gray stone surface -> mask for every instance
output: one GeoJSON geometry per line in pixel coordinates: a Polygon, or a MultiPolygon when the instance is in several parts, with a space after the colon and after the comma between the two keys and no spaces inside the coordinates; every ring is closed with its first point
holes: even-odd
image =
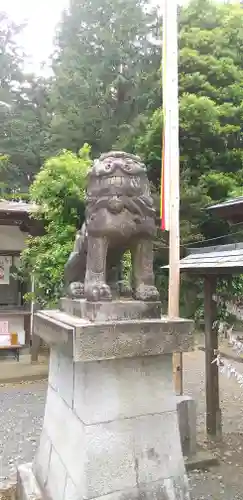
{"type": "MultiPolygon", "coordinates": [[[[87,319],[88,314],[110,314],[119,317],[124,314],[125,306],[123,302],[117,301],[110,304],[88,304],[84,301],[76,301],[81,310],[80,317],[71,315],[67,307],[70,303],[66,301],[65,311],[43,311],[37,313],[35,323],[39,335],[51,344],[51,353],[48,389],[42,437],[34,465],[35,474],[45,495],[51,500],[63,500],[68,497],[89,500],[116,494],[115,498],[129,498],[162,500],[187,500],[187,487],[184,480],[185,472],[179,433],[176,398],[173,390],[172,369],[172,352],[191,348],[193,341],[192,332],[193,322],[179,318],[119,319],[103,321],[87,319]],[[46,467],[46,455],[50,459],[46,467]],[[60,328],[61,336],[57,336],[60,328]]],[[[127,300],[127,315],[143,314],[146,308],[127,300]]],[[[148,305],[147,309],[154,315],[158,314],[157,305],[148,305]]]]}
{"type": "Polygon", "coordinates": [[[117,321],[97,322],[95,323],[58,311],[49,310],[36,313],[35,326],[36,332],[44,340],[52,345],[58,345],[64,354],[73,357],[74,361],[84,361],[99,360],[143,356],[149,356],[190,350],[193,345],[193,322],[189,320],[185,320],[181,318],[170,319],[165,316],[160,319],[117,321]],[[61,330],[62,335],[59,335],[59,330],[61,330]]]}
{"type": "Polygon", "coordinates": [[[72,356],[73,356],[73,344],[74,330],[76,325],[71,324],[71,325],[68,324],[66,314],[64,318],[60,318],[59,310],[55,311],[52,311],[52,316],[51,321],[47,311],[43,311],[35,314],[33,329],[34,327],[34,335],[38,336],[51,346],[52,345],[57,345],[64,346],[65,352],[72,356]]]}
{"type": "MultiPolygon", "coordinates": [[[[107,495],[96,497],[99,500],[182,500],[190,500],[190,498],[187,487],[188,481],[186,475],[183,477],[178,477],[170,478],[148,483],[140,486],[138,485],[132,488],[128,488],[125,490],[117,490],[107,495]]],[[[42,494],[32,472],[31,463],[18,468],[18,476],[17,495],[15,500],[44,500],[45,497],[42,494]]],[[[83,500],[83,497],[77,494],[76,490],[73,484],[68,480],[65,485],[63,500],[83,500]]],[[[64,482],[58,484],[53,499],[58,500],[64,482]]]]}
{"type": "MultiPolygon", "coordinates": [[[[78,418],[75,414],[59,395],[58,393],[49,386],[48,390],[44,422],[44,429],[49,437],[52,444],[58,454],[62,459],[62,461],[67,471],[68,476],[73,480],[74,483],[78,488],[81,495],[84,483],[83,476],[83,468],[85,449],[85,436],[83,423],[78,418]]],[[[36,464],[38,475],[38,468],[41,464],[36,464]]]]}
{"type": "Polygon", "coordinates": [[[179,477],[184,474],[184,465],[181,453],[177,423],[177,416],[175,412],[123,420],[118,423],[114,421],[106,424],[87,426],[86,435],[89,440],[89,445],[87,449],[87,468],[86,472],[88,480],[86,498],[94,498],[117,491],[156,482],[171,477],[179,477]],[[158,432],[159,429],[166,429],[166,432],[158,432]]]}
{"type": "Polygon", "coordinates": [[[153,500],[157,499],[162,500],[182,500],[190,500],[190,497],[187,491],[187,478],[185,475],[184,478],[169,478],[169,479],[152,483],[121,492],[118,491],[111,494],[100,497],[96,500],[153,500]]]}
{"type": "Polygon", "coordinates": [[[66,485],[64,495],[64,500],[80,500],[80,495],[77,490],[73,482],[69,477],[66,482],[66,485]]]}
{"type": "MultiPolygon", "coordinates": [[[[243,468],[242,458],[243,440],[243,425],[242,388],[236,383],[234,378],[229,379],[221,374],[220,378],[221,396],[221,404],[223,412],[223,421],[225,433],[222,445],[215,451],[221,465],[216,467],[193,471],[189,472],[190,487],[192,500],[242,500],[243,468]]],[[[46,384],[34,383],[15,386],[10,385],[0,388],[1,405],[0,410],[0,437],[1,475],[10,476],[12,467],[15,473],[15,464],[33,461],[36,440],[39,441],[39,433],[42,426],[45,402],[46,384]]],[[[184,381],[184,391],[197,400],[198,436],[200,440],[200,433],[204,432],[205,427],[204,352],[197,351],[183,355],[184,381]]],[[[235,363],[236,370],[243,371],[243,363],[235,363]]],[[[106,496],[101,500],[112,499],[112,495],[106,496]]],[[[2,493],[2,485],[0,481],[0,493],[2,493]]],[[[7,490],[4,486],[4,495],[7,490]]]]}
{"type": "Polygon", "coordinates": [[[149,302],[130,300],[118,300],[110,302],[90,302],[85,299],[72,299],[63,297],[60,301],[60,309],[65,313],[87,319],[93,322],[100,322],[109,321],[145,319],[160,318],[161,316],[161,302],[149,302]]]}
{"type": "MultiPolygon", "coordinates": [[[[35,472],[46,492],[52,500],[58,475],[66,479],[60,482],[55,500],[78,494],[81,499],[92,499],[118,492],[116,498],[120,498],[124,491],[131,490],[135,498],[150,498],[152,485],[158,482],[165,499],[167,494],[164,483],[170,477],[183,478],[185,473],[181,449],[176,407],[176,398],[173,393],[172,372],[172,355],[168,354],[154,357],[110,360],[86,363],[78,362],[74,363],[74,378],[70,377],[70,396],[63,398],[57,383],[63,384],[62,378],[56,375],[59,362],[73,373],[73,364],[62,360],[63,354],[59,351],[52,356],[49,381],[56,380],[54,385],[49,384],[46,405],[42,439],[35,463],[35,472]],[[47,475],[43,468],[44,455],[49,452],[49,440],[51,444],[51,457],[47,475]],[[47,481],[40,479],[47,476],[47,481]]],[[[185,495],[180,498],[185,500],[185,495]]]]}
{"type": "Polygon", "coordinates": [[[32,464],[31,463],[27,464],[23,464],[18,467],[17,476],[17,481],[16,500],[43,500],[43,496],[32,470],[32,464]]]}
{"type": "Polygon", "coordinates": [[[47,482],[50,463],[52,445],[50,440],[45,430],[43,429],[41,434],[39,446],[35,458],[33,462],[33,471],[39,483],[45,486],[47,482]]]}
{"type": "Polygon", "coordinates": [[[129,419],[124,419],[118,422],[113,421],[108,423],[86,426],[85,431],[86,457],[85,455],[85,475],[86,479],[85,483],[84,497],[89,499],[98,497],[102,495],[109,494],[110,492],[122,490],[126,488],[135,488],[137,479],[135,463],[134,434],[133,436],[133,422],[129,419]]]}
{"type": "Polygon", "coordinates": [[[159,413],[166,411],[173,411],[177,408],[175,398],[171,397],[173,386],[170,374],[172,370],[172,359],[170,353],[169,355],[120,360],[111,360],[102,362],[80,363],[75,363],[74,394],[74,411],[83,422],[88,425],[99,422],[107,422],[115,419],[128,418],[135,416],[147,414],[149,408],[150,414],[159,413]]]}
{"type": "Polygon", "coordinates": [[[185,395],[181,396],[177,396],[177,407],[179,426],[181,442],[183,454],[186,456],[190,456],[196,453],[196,401],[192,398],[188,396],[185,395]]]}
{"type": "Polygon", "coordinates": [[[74,364],[72,359],[68,356],[64,356],[56,349],[52,349],[50,354],[49,383],[60,395],[69,406],[72,407],[73,397],[73,392],[71,389],[73,386],[74,368],[74,364]]]}
{"type": "Polygon", "coordinates": [[[60,455],[56,452],[54,447],[52,445],[51,452],[47,481],[45,487],[45,495],[49,498],[55,500],[63,500],[65,489],[67,476],[66,469],[61,459],[60,455]]]}
{"type": "Polygon", "coordinates": [[[112,300],[112,292],[119,296],[121,289],[118,284],[121,272],[123,255],[126,250],[130,250],[132,255],[132,267],[131,280],[127,287],[137,300],[158,300],[159,293],[154,284],[153,259],[153,239],[156,233],[155,217],[156,213],[154,208],[145,166],[139,157],[123,152],[112,151],[95,160],[87,178],[87,202],[85,214],[85,222],[82,227],[77,233],[73,249],[66,264],[64,276],[67,291],[72,298],[83,297],[95,302],[102,300],[112,300]]]}
{"type": "Polygon", "coordinates": [[[192,346],[193,340],[190,330],[191,323],[170,322],[167,318],[164,320],[149,320],[109,323],[98,324],[82,327],[80,333],[76,331],[75,356],[75,361],[83,361],[124,358],[128,357],[145,356],[164,354],[179,351],[189,350],[192,346]]]}
{"type": "Polygon", "coordinates": [[[135,440],[135,455],[137,459],[137,476],[139,485],[157,481],[171,477],[181,477],[185,473],[183,457],[182,457],[179,433],[177,417],[177,412],[175,411],[141,417],[135,422],[136,426],[134,430],[135,440]]]}

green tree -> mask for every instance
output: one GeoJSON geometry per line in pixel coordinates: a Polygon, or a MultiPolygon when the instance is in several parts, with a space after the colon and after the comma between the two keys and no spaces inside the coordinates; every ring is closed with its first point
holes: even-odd
{"type": "MultiPolygon", "coordinates": [[[[211,229],[207,214],[201,209],[210,203],[224,199],[242,183],[243,160],[242,145],[243,60],[239,47],[243,40],[243,10],[240,5],[224,4],[209,0],[192,0],[189,5],[180,8],[179,51],[180,124],[181,202],[182,241],[188,241],[190,234],[192,239],[199,240],[220,234],[222,228],[218,223],[218,234],[215,234],[215,224],[211,229]]],[[[155,111],[134,126],[134,135],[127,138],[123,146],[142,155],[147,163],[151,180],[156,188],[159,189],[161,170],[161,139],[163,123],[161,109],[155,111]]]]}
{"type": "Polygon", "coordinates": [[[18,192],[26,192],[33,179],[48,155],[49,126],[51,115],[49,104],[49,81],[35,75],[25,74],[24,69],[25,56],[19,45],[19,37],[24,26],[18,26],[9,19],[5,13],[0,12],[0,155],[8,155],[8,165],[5,161],[5,170],[1,169],[1,178],[4,172],[4,190],[6,195],[18,192]]]}
{"type": "Polygon", "coordinates": [[[18,37],[24,26],[18,26],[14,23],[10,21],[5,12],[0,11],[0,154],[5,161],[1,161],[1,194],[6,191],[8,184],[6,179],[10,172],[15,173],[14,169],[12,168],[11,161],[9,154],[5,146],[5,141],[9,134],[9,124],[11,113],[12,104],[17,100],[17,89],[23,80],[22,67],[24,59],[24,55],[18,44],[18,37]]]}
{"type": "Polygon", "coordinates": [[[84,216],[84,208],[86,181],[87,174],[91,164],[90,155],[90,148],[86,143],[77,155],[69,151],[63,151],[58,156],[48,159],[44,164],[33,183],[30,190],[31,200],[37,205],[32,215],[42,221],[45,227],[45,235],[29,238],[27,247],[22,254],[20,273],[25,280],[32,272],[35,278],[35,299],[43,306],[49,306],[55,304],[60,296],[63,284],[64,265],[72,249],[75,233],[84,216]]]}
{"type": "MultiPolygon", "coordinates": [[[[181,255],[184,256],[185,246],[201,242],[205,245],[230,242],[230,234],[235,230],[223,221],[215,220],[203,209],[211,203],[223,200],[235,193],[241,192],[243,168],[242,141],[243,64],[242,53],[239,48],[243,43],[243,8],[237,4],[223,4],[209,0],[192,0],[189,4],[180,8],[179,19],[179,70],[180,118],[181,212],[181,232],[182,242],[181,255]]],[[[125,149],[142,155],[148,166],[150,179],[158,193],[160,188],[161,162],[162,113],[160,107],[152,113],[143,115],[133,123],[133,134],[124,135],[122,145],[125,149]]],[[[158,266],[165,262],[168,257],[166,236],[159,231],[156,246],[156,259],[158,266]]],[[[188,287],[187,280],[183,278],[183,286],[188,287]]]]}
{"type": "Polygon", "coordinates": [[[18,26],[9,19],[5,12],[0,11],[0,100],[1,104],[12,104],[12,93],[16,89],[16,85],[22,82],[23,77],[22,70],[22,66],[24,58],[24,55],[18,43],[18,37],[24,27],[22,25],[18,26]]]}
{"type": "Polygon", "coordinates": [[[128,127],[136,117],[147,110],[152,110],[159,106],[161,95],[158,74],[161,55],[160,46],[153,41],[151,36],[157,36],[160,22],[156,9],[148,13],[145,0],[88,0],[84,3],[80,0],[71,0],[69,8],[64,14],[56,36],[56,50],[53,63],[55,77],[52,92],[52,104],[55,111],[52,122],[51,130],[53,139],[53,147],[57,149],[64,147],[76,152],[85,140],[91,145],[94,155],[98,155],[102,151],[108,150],[113,146],[124,127],[128,127]]]}
{"type": "Polygon", "coordinates": [[[9,157],[9,168],[6,174],[5,180],[8,192],[14,192],[16,191],[27,192],[29,187],[44,161],[49,155],[48,145],[49,143],[49,127],[51,116],[49,105],[49,88],[48,83],[45,79],[31,75],[25,75],[25,78],[15,93],[15,98],[10,106],[5,113],[5,122],[2,129],[2,135],[0,141],[1,150],[9,157]]]}
{"type": "MultiPolygon", "coordinates": [[[[71,0],[69,9],[64,13],[56,35],[56,50],[53,59],[54,78],[50,83],[31,76],[31,83],[26,84],[28,77],[19,75],[19,85],[14,84],[16,72],[13,68],[21,69],[21,61],[14,57],[9,64],[5,63],[8,73],[4,105],[0,107],[0,124],[0,154],[9,157],[1,162],[0,183],[7,177],[7,186],[27,186],[46,158],[65,148],[77,153],[84,142],[91,144],[94,156],[98,156],[101,152],[116,147],[141,154],[148,166],[150,181],[156,204],[158,208],[161,170],[161,139],[163,123],[160,104],[161,96],[161,47],[157,41],[161,20],[156,10],[147,11],[144,0],[89,0],[84,3],[79,0],[71,0]],[[39,100],[35,101],[35,95],[41,96],[39,100]]],[[[243,8],[238,4],[221,3],[214,0],[193,0],[179,9],[179,53],[180,129],[181,198],[181,218],[182,256],[187,244],[210,244],[212,238],[219,238],[216,242],[228,242],[224,235],[230,235],[235,230],[223,222],[215,221],[204,209],[207,204],[225,199],[233,194],[242,193],[243,171],[242,135],[243,89],[243,8]]],[[[166,235],[159,230],[156,242],[156,266],[164,263],[168,256],[168,243],[166,235]]],[[[12,29],[12,37],[15,41],[15,33],[12,29]]]]}

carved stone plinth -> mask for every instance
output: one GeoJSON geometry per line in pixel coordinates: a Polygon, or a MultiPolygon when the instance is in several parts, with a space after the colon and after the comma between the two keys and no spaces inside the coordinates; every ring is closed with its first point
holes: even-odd
{"type": "Polygon", "coordinates": [[[172,352],[189,350],[192,346],[192,322],[178,318],[172,320],[158,317],[158,304],[149,304],[126,302],[126,314],[124,302],[101,303],[91,304],[80,301],[62,300],[62,311],[46,311],[37,313],[35,320],[35,333],[51,344],[49,382],[44,421],[39,448],[32,467],[19,468],[19,500],[25,499],[23,477],[31,475],[34,484],[39,486],[40,498],[54,500],[184,500],[189,498],[188,488],[180,442],[177,414],[177,402],[173,389],[172,366],[172,352]],[[154,312],[154,318],[143,319],[145,310],[154,312]],[[109,321],[103,321],[106,313],[109,321]]]}
{"type": "Polygon", "coordinates": [[[62,298],[60,302],[60,309],[68,314],[76,316],[80,318],[85,318],[93,322],[102,322],[122,320],[132,320],[161,318],[161,302],[149,302],[130,300],[118,300],[110,302],[90,302],[84,299],[78,299],[62,298]]]}

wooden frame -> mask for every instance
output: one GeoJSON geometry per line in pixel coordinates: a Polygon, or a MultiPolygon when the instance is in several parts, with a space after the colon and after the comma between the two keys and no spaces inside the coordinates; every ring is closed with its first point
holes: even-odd
{"type": "MultiPolygon", "coordinates": [[[[0,203],[0,226],[13,226],[18,227],[21,231],[29,234],[35,236],[44,234],[44,227],[43,222],[35,219],[30,215],[34,207],[24,202],[14,202],[3,200],[0,203]]],[[[25,344],[30,346],[31,342],[31,330],[30,326],[31,318],[31,311],[24,306],[21,300],[21,305],[17,306],[13,305],[11,306],[4,305],[0,306],[0,316],[24,315],[25,344]]],[[[20,256],[21,251],[15,250],[8,251],[6,250],[0,250],[0,255],[8,255],[12,257],[16,257],[20,256]]],[[[19,349],[16,355],[19,356],[19,349]]]]}
{"type": "MultiPolygon", "coordinates": [[[[204,279],[204,311],[205,333],[205,382],[206,404],[206,422],[207,434],[211,437],[215,437],[221,435],[222,429],[219,390],[218,367],[216,363],[212,363],[216,356],[218,349],[218,333],[214,326],[215,321],[217,314],[217,306],[213,298],[216,289],[217,277],[226,277],[239,274],[243,274],[243,243],[223,245],[212,247],[190,249],[189,255],[180,261],[180,271],[186,273],[197,276],[204,279]],[[214,259],[213,264],[209,262],[212,257],[214,259]],[[234,263],[234,257],[237,253],[237,257],[234,263]],[[198,265],[195,264],[198,259],[198,265]],[[229,262],[232,263],[228,267],[229,262]]],[[[168,265],[163,267],[168,270],[168,265]]]]}

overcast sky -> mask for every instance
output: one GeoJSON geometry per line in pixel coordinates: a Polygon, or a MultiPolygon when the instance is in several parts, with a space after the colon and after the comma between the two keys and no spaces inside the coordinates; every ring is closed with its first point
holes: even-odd
{"type": "Polygon", "coordinates": [[[56,24],[59,22],[62,10],[68,6],[69,0],[0,0],[0,9],[5,11],[11,19],[18,23],[26,20],[28,24],[19,40],[26,53],[30,56],[29,68],[38,71],[42,61],[47,60],[52,50],[52,41],[56,24]]]}
{"type": "MultiPolygon", "coordinates": [[[[69,5],[69,0],[0,0],[0,8],[6,12],[11,19],[18,23],[26,20],[28,24],[20,38],[20,42],[25,51],[30,57],[28,68],[37,72],[39,72],[41,62],[46,61],[52,51],[52,42],[56,24],[60,21],[61,12],[69,5]]],[[[157,0],[151,0],[158,4],[157,0]]],[[[180,2],[184,2],[187,0],[180,0],[180,2]]]]}

